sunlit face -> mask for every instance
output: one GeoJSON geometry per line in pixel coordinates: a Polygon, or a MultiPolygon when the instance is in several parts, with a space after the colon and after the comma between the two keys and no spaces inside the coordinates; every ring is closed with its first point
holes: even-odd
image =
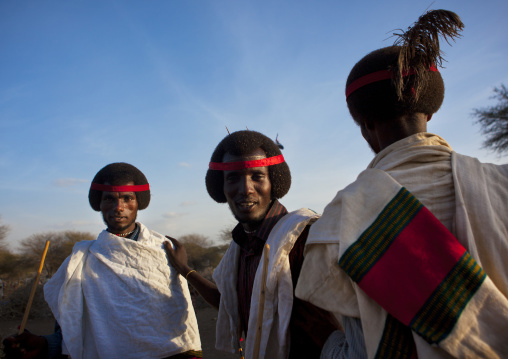
{"type": "MultiPolygon", "coordinates": [[[[238,221],[243,224],[244,228],[248,230],[252,230],[256,228],[266,215],[269,209],[271,202],[271,183],[269,177],[268,167],[257,167],[239,170],[229,171],[224,171],[224,193],[230,208],[233,214],[238,221]]],[[[263,150],[259,148],[251,153],[244,156],[234,156],[226,153],[223,158],[223,162],[247,161],[267,158],[263,150]]]]}
{"type": "MultiPolygon", "coordinates": [[[[109,232],[117,234],[122,234],[130,232],[135,229],[135,221],[137,216],[138,204],[135,192],[109,192],[103,191],[100,205],[100,209],[105,223],[108,227],[109,232]]],[[[122,185],[134,185],[134,182],[130,181],[122,185]]],[[[105,184],[110,184],[106,182],[105,184]]]]}

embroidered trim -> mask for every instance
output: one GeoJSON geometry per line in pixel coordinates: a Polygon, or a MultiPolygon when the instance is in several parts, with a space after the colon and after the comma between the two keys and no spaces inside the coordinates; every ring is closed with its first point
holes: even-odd
{"type": "Polygon", "coordinates": [[[339,265],[355,282],[359,282],[363,277],[374,265],[377,261],[386,251],[397,236],[411,221],[418,212],[423,206],[411,193],[403,187],[383,210],[369,228],[367,228],[356,242],[348,248],[339,261],[339,265]]]}
{"type": "Polygon", "coordinates": [[[431,344],[438,343],[448,336],[470,299],[480,287],[487,276],[483,270],[467,251],[462,257],[439,286],[432,294],[413,319],[410,324],[411,328],[419,334],[431,344]]]}
{"type": "Polygon", "coordinates": [[[411,358],[414,344],[410,328],[404,325],[392,316],[388,314],[382,336],[376,352],[375,359],[407,359],[411,358]]]}

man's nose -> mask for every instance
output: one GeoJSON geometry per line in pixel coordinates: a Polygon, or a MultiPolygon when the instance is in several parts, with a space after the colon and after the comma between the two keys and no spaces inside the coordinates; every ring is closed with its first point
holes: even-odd
{"type": "Polygon", "coordinates": [[[118,211],[123,211],[124,209],[125,204],[121,199],[117,199],[115,203],[115,210],[118,211]]]}
{"type": "Polygon", "coordinates": [[[240,189],[239,187],[239,192],[244,195],[248,195],[254,192],[254,190],[253,181],[249,178],[247,176],[243,176],[239,183],[240,189]]]}

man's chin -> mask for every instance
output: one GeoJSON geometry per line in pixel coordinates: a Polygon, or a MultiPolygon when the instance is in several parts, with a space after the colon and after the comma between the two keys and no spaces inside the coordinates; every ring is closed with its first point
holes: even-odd
{"type": "Polygon", "coordinates": [[[115,223],[108,225],[108,231],[116,233],[122,233],[122,232],[127,230],[132,224],[127,224],[123,225],[115,223]]]}
{"type": "Polygon", "coordinates": [[[264,216],[260,218],[242,218],[238,216],[235,215],[235,219],[241,224],[244,225],[248,225],[249,228],[257,228],[260,226],[264,219],[264,216]]]}
{"type": "Polygon", "coordinates": [[[251,214],[245,213],[240,213],[239,215],[234,212],[230,206],[230,210],[233,215],[237,221],[243,225],[248,225],[250,229],[251,228],[256,228],[260,226],[267,214],[269,210],[269,206],[264,213],[259,214],[259,210],[258,212],[257,210],[258,214],[250,213],[251,214]]]}

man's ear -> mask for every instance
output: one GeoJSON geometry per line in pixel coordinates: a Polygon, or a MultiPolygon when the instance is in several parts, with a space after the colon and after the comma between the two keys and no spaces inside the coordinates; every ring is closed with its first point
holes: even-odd
{"type": "Polygon", "coordinates": [[[361,127],[363,127],[369,130],[372,130],[374,126],[373,123],[373,121],[368,121],[370,120],[363,118],[358,117],[354,118],[354,120],[357,125],[361,127]]]}
{"type": "Polygon", "coordinates": [[[369,130],[370,131],[374,130],[375,125],[375,121],[371,121],[367,119],[363,120],[363,122],[365,126],[365,128],[369,130]]]}
{"type": "Polygon", "coordinates": [[[433,115],[434,114],[428,114],[426,115],[427,117],[427,121],[428,123],[431,119],[433,115]]]}

